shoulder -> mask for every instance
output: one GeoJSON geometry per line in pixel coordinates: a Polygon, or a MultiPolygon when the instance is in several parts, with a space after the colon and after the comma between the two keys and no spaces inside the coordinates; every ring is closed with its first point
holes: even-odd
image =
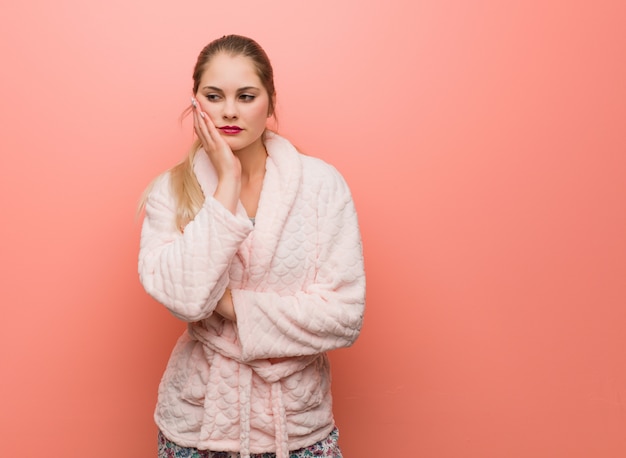
{"type": "Polygon", "coordinates": [[[349,195],[350,194],[348,186],[344,178],[337,168],[321,159],[300,154],[303,171],[303,184],[315,187],[320,190],[335,194],[337,193],[349,195]]]}
{"type": "Polygon", "coordinates": [[[172,188],[171,184],[172,180],[172,174],[171,169],[155,177],[148,187],[147,194],[148,200],[161,197],[166,197],[172,195],[172,188]]]}
{"type": "Polygon", "coordinates": [[[172,173],[170,169],[154,178],[144,192],[142,199],[142,205],[148,214],[153,213],[159,209],[164,209],[166,208],[170,210],[175,207],[175,199],[172,187],[172,173]]]}
{"type": "Polygon", "coordinates": [[[303,154],[287,139],[274,132],[267,132],[266,145],[269,154],[274,162],[281,172],[294,176],[294,172],[298,171],[295,175],[301,174],[301,180],[306,185],[345,186],[345,181],[342,175],[335,167],[321,159],[316,157],[303,154]]]}
{"type": "Polygon", "coordinates": [[[351,200],[350,191],[343,176],[334,166],[319,158],[303,154],[288,140],[273,132],[269,132],[266,141],[266,146],[274,164],[287,181],[293,180],[299,182],[300,193],[309,196],[317,195],[323,200],[334,197],[344,200],[351,200]]]}
{"type": "Polygon", "coordinates": [[[299,153],[300,159],[302,163],[304,171],[312,175],[317,176],[336,179],[343,179],[337,169],[332,165],[317,157],[309,156],[299,153]]]}

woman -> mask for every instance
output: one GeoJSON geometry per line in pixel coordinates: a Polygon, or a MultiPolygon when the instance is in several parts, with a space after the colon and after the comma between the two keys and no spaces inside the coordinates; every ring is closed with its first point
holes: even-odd
{"type": "Polygon", "coordinates": [[[159,457],[291,457],[312,456],[341,457],[331,407],[330,374],[326,351],[351,345],[360,332],[364,309],[365,283],[359,226],[349,190],[339,173],[321,160],[301,155],[287,140],[266,129],[266,120],[274,114],[276,96],[271,65],[264,51],[252,39],[231,35],[215,40],[203,49],[194,68],[192,106],[196,139],[186,160],[155,180],[147,194],[139,257],[140,279],[147,292],[189,326],[174,348],[160,385],[155,420],[159,428],[159,457]]]}

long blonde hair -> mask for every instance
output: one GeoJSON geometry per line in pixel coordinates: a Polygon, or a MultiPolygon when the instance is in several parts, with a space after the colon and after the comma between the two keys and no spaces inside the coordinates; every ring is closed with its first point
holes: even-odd
{"type": "MultiPolygon", "coordinates": [[[[255,67],[258,77],[269,95],[269,116],[275,116],[275,90],[272,66],[266,53],[257,42],[247,37],[236,35],[227,35],[213,41],[203,48],[199,55],[193,71],[193,95],[197,93],[202,76],[207,65],[214,56],[220,53],[226,53],[232,56],[243,56],[251,59],[255,67]]],[[[169,170],[171,190],[176,199],[177,204],[175,224],[182,232],[187,224],[194,219],[204,203],[205,197],[193,169],[194,158],[201,146],[200,140],[196,139],[191,146],[186,158],[169,170]]],[[[139,207],[139,213],[144,209],[147,199],[154,182],[143,193],[139,207]]],[[[191,106],[184,112],[189,114],[191,106]]]]}

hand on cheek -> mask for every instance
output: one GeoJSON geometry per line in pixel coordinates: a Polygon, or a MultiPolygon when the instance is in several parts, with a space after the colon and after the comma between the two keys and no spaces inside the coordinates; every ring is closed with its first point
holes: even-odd
{"type": "Polygon", "coordinates": [[[192,101],[194,121],[194,129],[205,151],[209,157],[218,174],[218,177],[231,176],[239,176],[241,172],[241,167],[240,163],[218,130],[210,117],[206,112],[202,111],[202,106],[198,103],[197,99],[192,97],[192,101]]]}

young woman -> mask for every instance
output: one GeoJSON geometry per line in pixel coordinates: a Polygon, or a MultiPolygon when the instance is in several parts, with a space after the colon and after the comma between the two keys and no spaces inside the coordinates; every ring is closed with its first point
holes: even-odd
{"type": "Polygon", "coordinates": [[[332,413],[329,366],[326,351],[351,345],[359,335],[364,311],[365,282],[360,234],[351,194],[340,174],[331,165],[299,153],[287,140],[266,129],[267,119],[274,115],[276,96],[271,65],[263,49],[250,38],[231,35],[213,41],[201,51],[193,73],[192,108],[197,139],[185,160],[155,180],[147,193],[139,256],[139,277],[147,292],[189,325],[173,350],[159,388],[155,419],[159,429],[159,457],[341,457],[332,413]]]}

